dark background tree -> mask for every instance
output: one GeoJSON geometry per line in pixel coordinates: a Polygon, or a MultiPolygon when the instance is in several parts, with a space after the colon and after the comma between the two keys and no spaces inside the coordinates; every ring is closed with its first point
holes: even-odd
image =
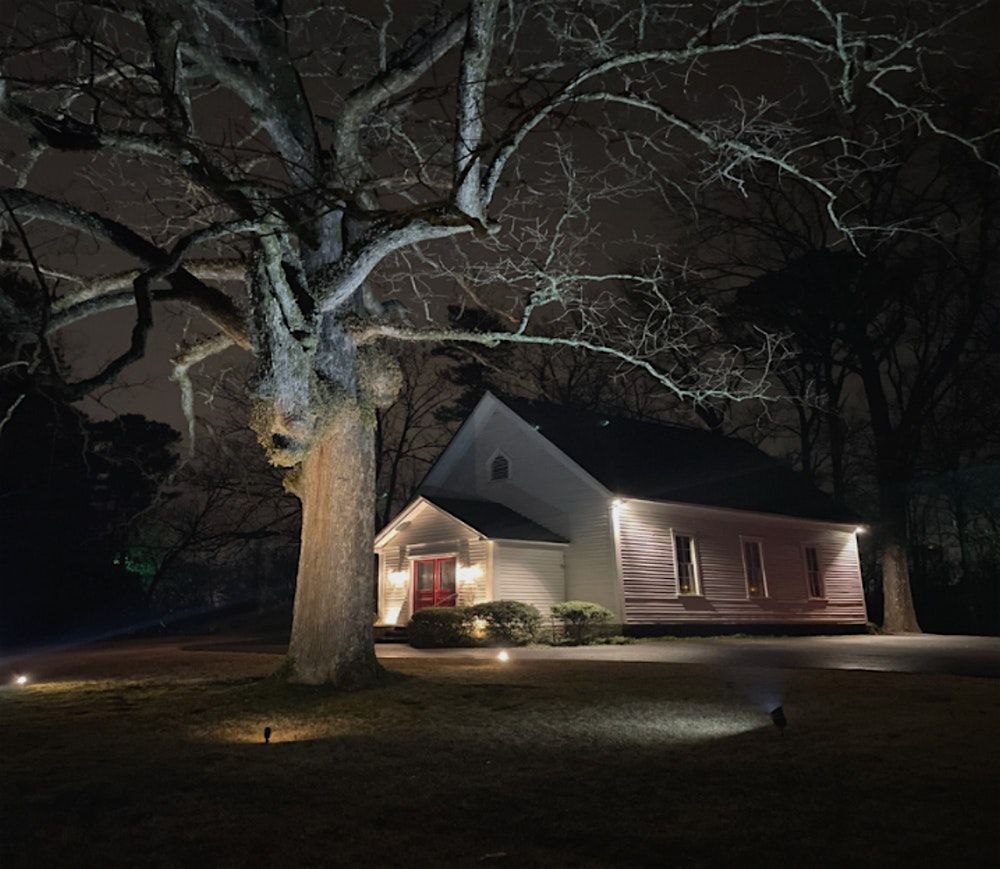
{"type": "MultiPolygon", "coordinates": [[[[904,135],[885,148],[883,165],[860,172],[839,167],[840,145],[831,144],[827,159],[833,173],[846,173],[845,197],[852,197],[862,228],[846,240],[831,227],[822,196],[765,176],[747,185],[745,199],[719,203],[717,233],[733,256],[721,271],[727,283],[740,274],[756,277],[738,292],[734,321],[746,319],[787,335],[794,350],[790,363],[776,369],[776,379],[793,400],[791,428],[798,439],[798,457],[805,472],[816,479],[823,464],[836,494],[864,506],[864,485],[856,475],[871,475],[877,502],[864,510],[876,522],[885,626],[894,632],[919,630],[910,587],[912,498],[923,476],[949,471],[944,456],[957,463],[955,444],[944,452],[936,434],[956,421],[977,439],[986,432],[974,424],[978,413],[968,385],[984,367],[996,367],[1000,321],[1000,184],[991,166],[1000,154],[995,139],[984,145],[979,159],[954,143],[904,135]],[[859,432],[850,440],[848,420],[852,414],[864,420],[859,432]],[[926,463],[930,455],[938,456],[937,467],[926,463]]],[[[980,141],[1000,124],[1000,112],[994,99],[973,108],[960,94],[952,94],[953,128],[980,141]]],[[[967,441],[960,453],[975,455],[975,444],[967,441]]],[[[854,118],[853,125],[871,123],[867,118],[854,118]]]]}

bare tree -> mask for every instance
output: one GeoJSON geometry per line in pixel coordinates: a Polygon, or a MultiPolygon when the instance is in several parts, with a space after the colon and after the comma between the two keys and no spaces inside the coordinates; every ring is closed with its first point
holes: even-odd
{"type": "MultiPolygon", "coordinates": [[[[906,132],[881,146],[884,160],[858,175],[854,166],[840,163],[840,147],[834,144],[828,156],[831,174],[853,203],[860,224],[847,240],[830,225],[821,196],[765,177],[747,185],[749,198],[729,203],[722,233],[733,255],[724,271],[727,282],[740,272],[756,279],[740,291],[743,314],[790,336],[795,363],[775,372],[795,401],[804,463],[825,429],[835,478],[844,479],[845,409],[852,404],[863,414],[869,434],[877,494],[886,629],[893,631],[919,631],[909,581],[907,513],[925,442],[940,413],[997,348],[1000,298],[995,289],[1000,252],[1000,177],[993,168],[1000,150],[996,131],[1000,116],[995,104],[973,105],[954,93],[949,110],[964,141],[979,141],[979,154],[906,132]]],[[[852,118],[852,127],[872,123],[865,116],[852,118]]]]}
{"type": "MultiPolygon", "coordinates": [[[[860,92],[880,101],[897,126],[946,137],[933,97],[909,100],[928,63],[948,64],[949,27],[987,3],[922,2],[876,16],[821,0],[737,0],[717,6],[649,0],[626,4],[596,0],[471,0],[440,5],[385,4],[369,18],[337,3],[270,0],[94,0],[20,5],[5,28],[0,107],[9,146],[0,206],[40,291],[34,327],[47,336],[114,308],[135,308],[129,344],[96,372],[75,378],[45,352],[16,372],[72,397],[107,382],[143,355],[159,301],[181,302],[200,312],[211,329],[178,357],[176,375],[192,411],[189,366],[234,346],[254,356],[253,427],[272,464],[292,469],[286,480],[302,501],[301,549],[288,671],[293,680],[357,687],[376,678],[369,595],[375,488],[374,416],[397,395],[401,380],[393,356],[399,342],[510,343],[579,348],[637,369],[680,399],[743,398],[766,390],[767,378],[745,377],[743,348],[723,352],[694,372],[677,367],[672,350],[684,350],[698,317],[674,319],[669,287],[686,265],[634,221],[653,198],[683,210],[700,184],[740,184],[765,165],[818,193],[836,231],[851,234],[854,220],[827,181],[813,122],[820,113],[849,113],[860,92]],[[508,326],[487,332],[449,328],[444,303],[463,300],[502,312],[508,326]],[[639,249],[644,271],[624,274],[611,266],[613,239],[639,249]],[[655,308],[621,307],[615,289],[629,281],[658,296],[655,308]],[[58,190],[45,182],[70,166],[79,180],[58,190]],[[784,84],[802,82],[793,98],[776,98],[784,84]],[[117,274],[96,274],[119,260],[128,267],[117,274]],[[405,305],[385,304],[389,290],[405,305]]],[[[843,145],[854,160],[876,159],[881,130],[843,145]]],[[[770,344],[760,335],[764,365],[770,344]]]]}
{"type": "Polygon", "coordinates": [[[446,445],[456,426],[441,419],[441,413],[455,397],[457,391],[447,379],[445,362],[423,349],[411,347],[401,351],[397,360],[400,366],[402,385],[398,397],[387,407],[377,409],[375,430],[376,448],[377,509],[376,520],[378,527],[383,527],[412,498],[431,465],[446,445]]]}
{"type": "Polygon", "coordinates": [[[146,574],[144,588],[149,608],[154,610],[176,567],[191,563],[218,568],[259,557],[266,543],[268,549],[295,550],[298,513],[296,498],[283,490],[281,475],[265,462],[247,425],[248,414],[245,373],[239,369],[225,371],[214,377],[198,377],[195,382],[199,396],[209,412],[202,413],[195,448],[172,478],[162,496],[136,523],[133,545],[145,555],[146,574]]]}

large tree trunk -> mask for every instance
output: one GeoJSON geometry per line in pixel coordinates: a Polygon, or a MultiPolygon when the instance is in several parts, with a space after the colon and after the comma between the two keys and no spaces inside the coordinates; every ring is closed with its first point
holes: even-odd
{"type": "Polygon", "coordinates": [[[881,557],[884,603],[883,629],[890,633],[921,633],[913,603],[907,554],[906,517],[905,497],[900,484],[883,483],[881,487],[882,550],[881,557]]]}
{"type": "Polygon", "coordinates": [[[314,445],[303,462],[295,488],[302,502],[302,531],[288,667],[291,680],[311,684],[326,684],[349,689],[364,687],[377,679],[380,669],[374,654],[372,584],[374,501],[374,435],[363,411],[351,402],[336,411],[332,425],[314,445]]]}

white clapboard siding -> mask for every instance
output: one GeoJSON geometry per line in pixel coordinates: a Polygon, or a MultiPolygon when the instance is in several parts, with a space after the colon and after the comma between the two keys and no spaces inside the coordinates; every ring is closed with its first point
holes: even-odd
{"type": "Polygon", "coordinates": [[[489,571],[489,542],[457,520],[427,503],[421,503],[405,518],[409,523],[376,550],[379,560],[379,591],[378,624],[404,625],[412,614],[412,562],[415,558],[456,555],[459,581],[457,602],[461,605],[469,605],[489,599],[490,578],[489,571]],[[406,574],[402,585],[392,582],[392,575],[406,574]]]}
{"type": "Polygon", "coordinates": [[[838,624],[865,623],[866,613],[855,534],[842,526],[736,511],[631,500],[616,507],[626,624],[696,624],[807,623],[838,624]],[[695,536],[702,594],[698,597],[678,596],[671,529],[695,536]],[[768,597],[761,599],[748,599],[742,561],[741,536],[761,539],[768,597]],[[824,599],[809,599],[802,546],[816,545],[824,587],[824,599]]]}
{"type": "Polygon", "coordinates": [[[515,600],[534,605],[547,618],[553,605],[566,601],[563,557],[565,547],[552,547],[536,545],[521,545],[499,542],[495,544],[493,565],[495,600],[515,600]]]}
{"type": "Polygon", "coordinates": [[[445,457],[428,475],[424,485],[430,490],[459,497],[475,497],[500,503],[569,540],[570,544],[565,553],[566,599],[581,599],[603,604],[621,617],[621,594],[616,567],[609,511],[610,500],[607,492],[588,475],[581,471],[507,407],[487,396],[467,426],[451,444],[445,457]],[[489,463],[499,449],[510,461],[510,479],[499,481],[489,480],[489,463]]]}

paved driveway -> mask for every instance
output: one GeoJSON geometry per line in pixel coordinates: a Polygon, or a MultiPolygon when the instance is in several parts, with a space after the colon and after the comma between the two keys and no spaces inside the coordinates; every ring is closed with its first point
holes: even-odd
{"type": "MultiPolygon", "coordinates": [[[[638,643],[633,645],[518,649],[509,653],[528,659],[598,660],[699,664],[728,667],[809,668],[945,674],[986,677],[1000,679],[1000,638],[929,635],[898,636],[801,637],[768,639],[688,639],[638,643]]],[[[415,657],[488,657],[496,655],[496,650],[478,649],[418,650],[402,644],[382,644],[377,647],[380,658],[415,657]]]]}
{"type": "MultiPolygon", "coordinates": [[[[805,637],[766,639],[687,639],[639,643],[627,646],[547,647],[508,650],[515,659],[641,662],[709,665],[724,668],[753,667],[774,669],[801,668],[947,674],[1000,679],[1000,638],[921,635],[903,636],[805,637]]],[[[40,678],[94,678],[192,672],[224,666],[241,652],[273,657],[285,654],[285,644],[264,638],[203,636],[119,641],[90,646],[49,649],[7,658],[0,656],[0,684],[14,673],[25,669],[40,678]]],[[[403,644],[379,644],[376,649],[380,658],[493,658],[498,652],[497,648],[417,650],[403,644]]],[[[265,670],[270,666],[262,656],[261,663],[265,670]]]]}

